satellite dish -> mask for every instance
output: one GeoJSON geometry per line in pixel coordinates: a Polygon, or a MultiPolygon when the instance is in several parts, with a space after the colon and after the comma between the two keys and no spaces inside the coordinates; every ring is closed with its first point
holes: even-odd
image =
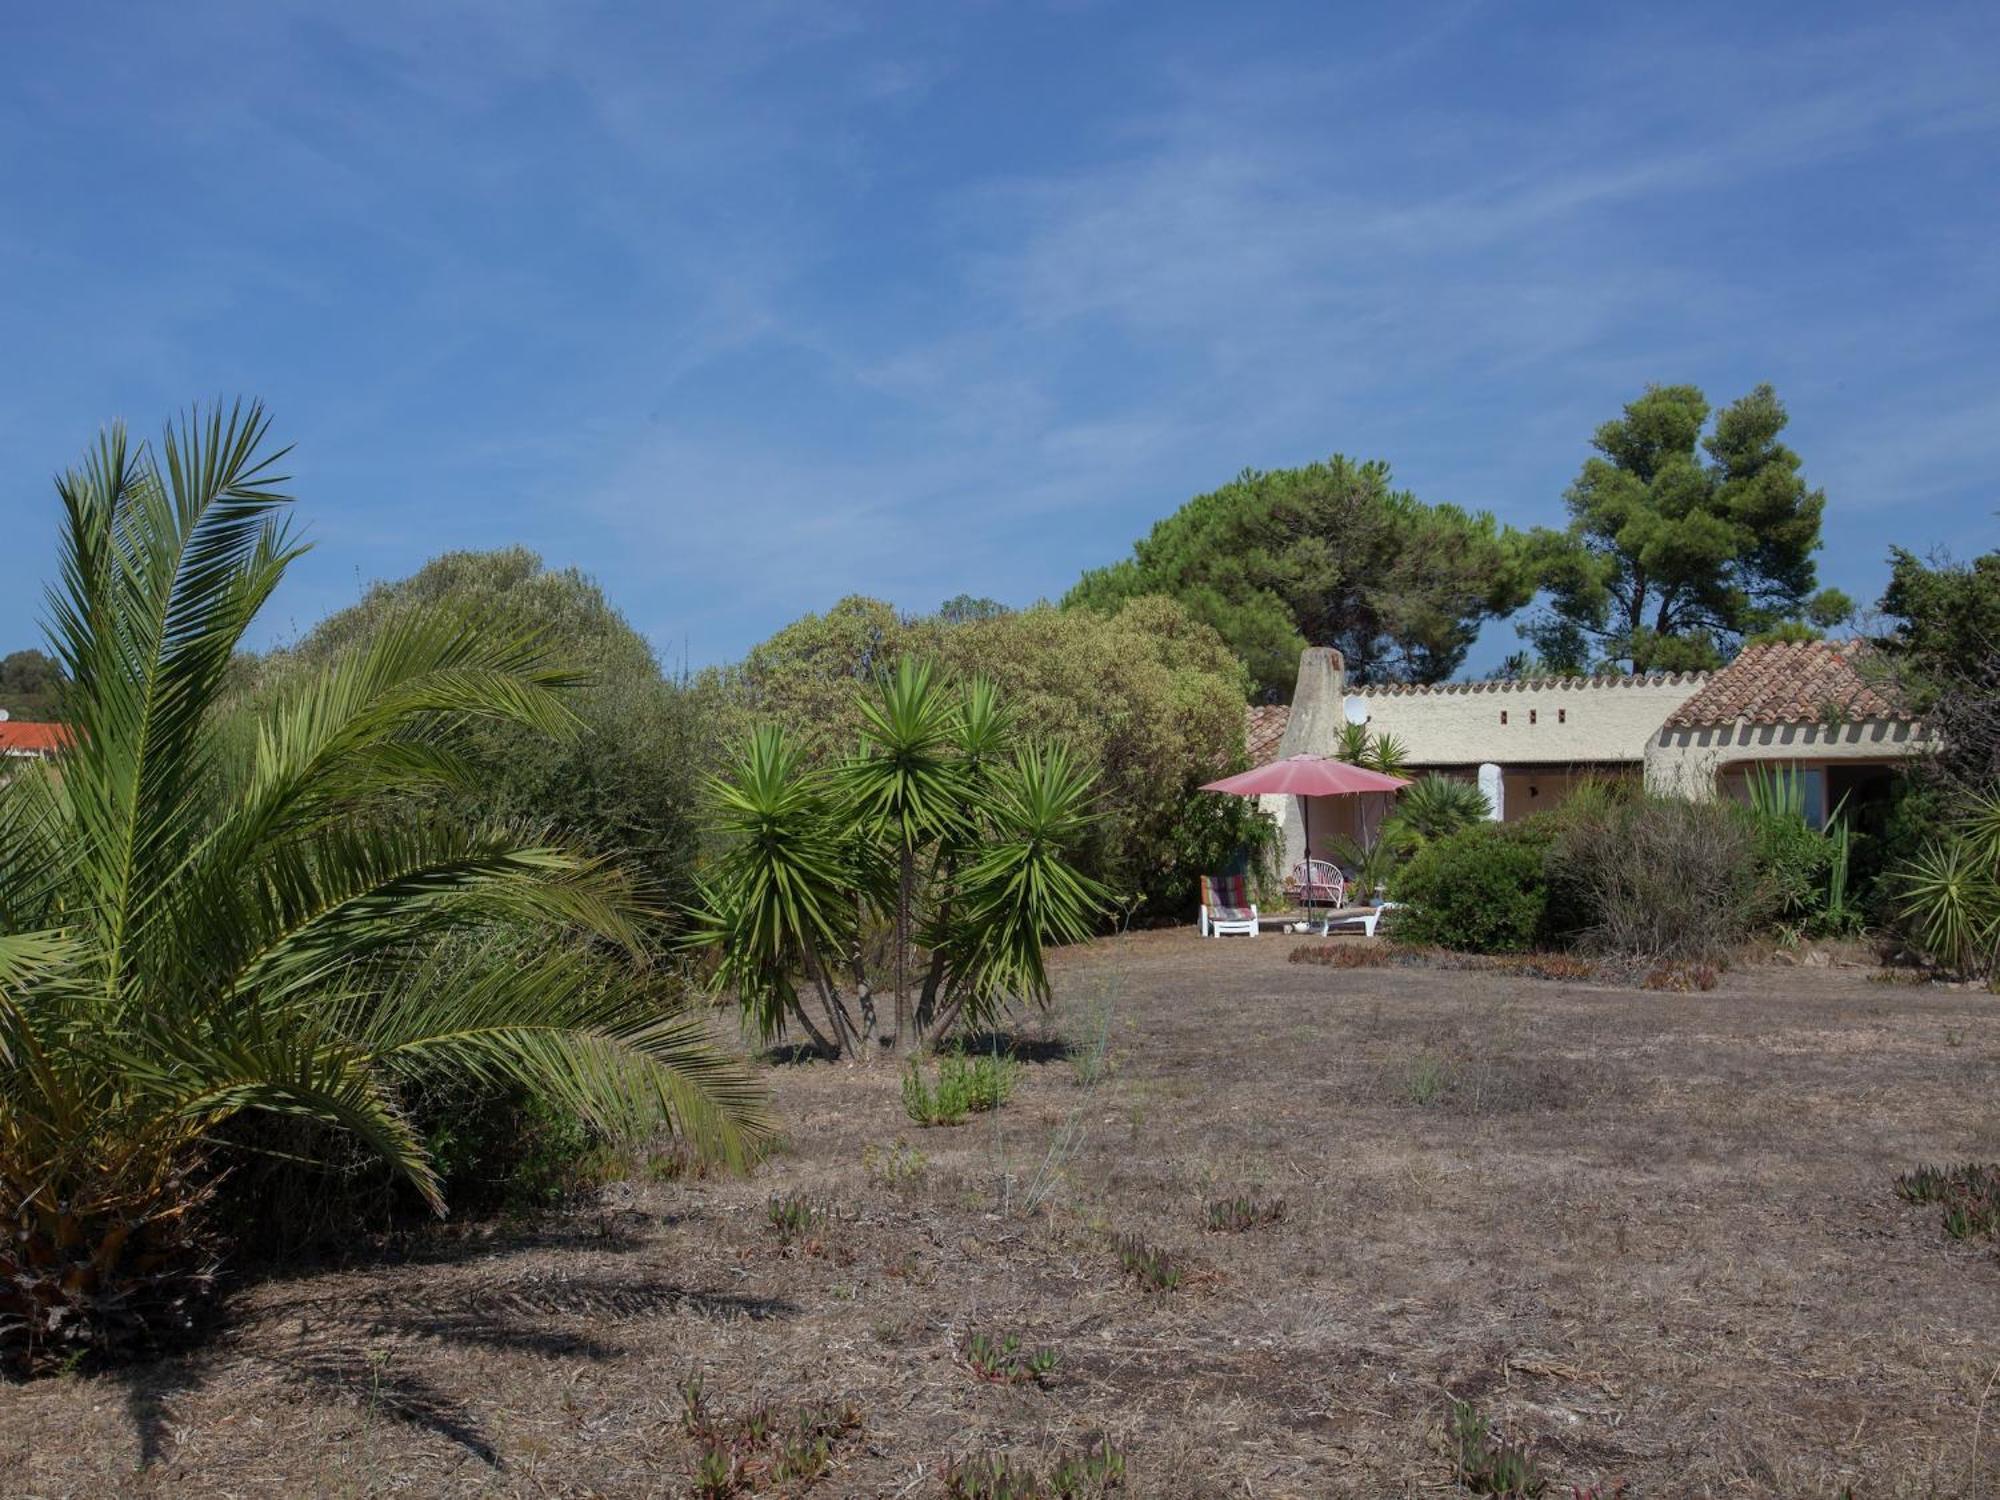
{"type": "Polygon", "coordinates": [[[1349,695],[1344,698],[1343,711],[1346,722],[1356,725],[1364,725],[1368,722],[1369,716],[1366,699],[1357,695],[1349,695]]]}

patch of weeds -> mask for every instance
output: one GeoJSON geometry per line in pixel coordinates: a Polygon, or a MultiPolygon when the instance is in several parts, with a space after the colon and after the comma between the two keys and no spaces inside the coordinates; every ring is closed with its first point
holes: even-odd
{"type": "Polygon", "coordinates": [[[788,1249],[797,1245],[811,1253],[820,1243],[820,1233],[829,1214],[825,1205],[807,1196],[794,1192],[772,1196],[767,1203],[766,1220],[776,1233],[780,1246],[788,1249]]]}
{"type": "Polygon", "coordinates": [[[1470,1403],[1454,1400],[1446,1434],[1457,1482],[1472,1493],[1496,1497],[1500,1500],[1531,1500],[1546,1493],[1549,1482],[1527,1447],[1502,1439],[1470,1403]]]}
{"type": "Polygon", "coordinates": [[[705,1446],[697,1457],[694,1476],[694,1494],[698,1500],[723,1500],[743,1492],[745,1488],[735,1456],[724,1445],[705,1446]]]}
{"type": "Polygon", "coordinates": [[[2000,1238],[2000,1165],[1968,1163],[1946,1169],[1925,1165],[1898,1178],[1894,1187],[1899,1197],[1912,1204],[1938,1204],[1941,1210],[1941,1228],[1952,1239],[2000,1238]]]}
{"type": "Polygon", "coordinates": [[[1308,963],[1336,969],[1353,969],[1384,967],[1396,962],[1392,950],[1386,946],[1367,943],[1337,942],[1295,944],[1288,957],[1290,963],[1308,963]]]}
{"type": "Polygon", "coordinates": [[[684,1430],[699,1445],[694,1474],[694,1494],[701,1500],[717,1500],[779,1487],[791,1495],[800,1495],[828,1474],[838,1445],[864,1425],[857,1407],[842,1403],[818,1403],[781,1411],[762,1404],[734,1420],[720,1417],[708,1404],[703,1381],[697,1375],[682,1384],[684,1430]]]}
{"type": "Polygon", "coordinates": [[[1046,1151],[1032,1176],[1023,1183],[1004,1158],[1001,1163],[1000,1210],[1004,1217],[1031,1218],[1040,1211],[1066,1179],[1068,1166],[1089,1134],[1079,1109],[1071,1112],[1053,1131],[1046,1151]]]}
{"type": "Polygon", "coordinates": [[[1428,1108],[1439,1102],[1450,1087],[1452,1079],[1451,1068],[1445,1060],[1431,1053],[1423,1053],[1411,1061],[1405,1068],[1402,1093],[1407,1102],[1419,1108],[1428,1108]]]}
{"type": "Polygon", "coordinates": [[[668,1182],[706,1179],[713,1174],[713,1165],[704,1159],[683,1141],[676,1139],[663,1149],[656,1150],[648,1154],[643,1161],[643,1172],[648,1179],[658,1182],[668,1182]]]}
{"type": "Polygon", "coordinates": [[[1965,1029],[1947,1026],[1944,1030],[1944,1040],[1948,1048],[1956,1049],[1962,1047],[1966,1037],[1965,1029]]]}
{"type": "Polygon", "coordinates": [[[1012,1059],[996,1055],[980,1056],[941,1055],[935,1085],[925,1079],[919,1059],[912,1058],[901,1085],[905,1112],[918,1124],[926,1126],[961,1124],[969,1113],[997,1110],[1012,1092],[1020,1075],[1020,1064],[1012,1059]]]}
{"type": "Polygon", "coordinates": [[[1124,1234],[1113,1239],[1113,1248],[1124,1271],[1135,1279],[1143,1289],[1149,1292],[1162,1294],[1179,1289],[1187,1279],[1187,1269],[1165,1249],[1148,1243],[1135,1234],[1124,1234]]]}
{"type": "Polygon", "coordinates": [[[1647,973],[1642,982],[1642,988],[1653,991],[1682,992],[1708,991],[1714,989],[1718,980],[1718,974],[1714,964],[1694,961],[1671,961],[1656,966],[1647,973]]]}
{"type": "MultiPolygon", "coordinates": [[[[1607,1483],[1594,1483],[1587,1485],[1570,1485],[1571,1500],[1628,1500],[1627,1482],[1621,1477],[1607,1483]]],[[[1843,1492],[1851,1500],[1851,1490],[1843,1492]]]]}
{"type": "Polygon", "coordinates": [[[925,1153],[911,1146],[900,1137],[888,1147],[871,1144],[864,1149],[862,1163],[871,1183],[897,1191],[905,1191],[921,1184],[928,1170],[928,1159],[925,1153]]]}
{"type": "Polygon", "coordinates": [[[1008,1385],[1031,1383],[1044,1386],[1051,1381],[1060,1365],[1060,1357],[1053,1349],[1045,1348],[1026,1351],[1018,1335],[1010,1334],[997,1339],[976,1331],[965,1340],[961,1352],[969,1368],[981,1379],[1008,1385]]]}
{"type": "Polygon", "coordinates": [[[1286,1205],[1282,1198],[1266,1201],[1251,1196],[1240,1195],[1208,1202],[1204,1211],[1204,1225],[1210,1232],[1242,1233],[1264,1225],[1281,1221],[1285,1217],[1286,1205]]]}
{"type": "Polygon", "coordinates": [[[1399,1064],[1389,1063],[1383,1075],[1383,1086],[1398,1103],[1420,1109],[1433,1109],[1459,1116],[1513,1115],[1584,1107],[1602,1086],[1598,1080],[1546,1059],[1518,1057],[1505,1049],[1507,1042],[1491,1038],[1482,1043],[1448,1043],[1435,1050],[1428,1048],[1399,1064]]]}
{"type": "Polygon", "coordinates": [[[1126,1475],[1126,1456],[1103,1439],[1094,1440],[1082,1451],[1062,1454],[1045,1474],[1001,1455],[980,1455],[950,1462],[945,1469],[945,1493],[949,1500],[1096,1500],[1123,1486],[1126,1475]]]}
{"type": "Polygon", "coordinates": [[[1096,1087],[1110,1072],[1109,1044],[1114,1015],[1112,986],[1107,986],[1093,993],[1083,1006],[1081,1040],[1069,1050],[1067,1058],[1078,1086],[1085,1088],[1096,1087]]]}
{"type": "Polygon", "coordinates": [[[1122,1485],[1126,1469],[1125,1456],[1106,1441],[1093,1443],[1082,1452],[1069,1454],[1059,1458],[1050,1475],[1050,1494],[1058,1500],[1078,1500],[1103,1494],[1122,1485]]]}

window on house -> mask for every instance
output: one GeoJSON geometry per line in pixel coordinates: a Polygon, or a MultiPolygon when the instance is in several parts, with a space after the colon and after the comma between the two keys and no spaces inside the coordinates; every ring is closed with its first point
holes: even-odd
{"type": "Polygon", "coordinates": [[[1558,724],[1566,723],[1566,709],[1559,707],[1558,714],[1558,724]]]}
{"type": "Polygon", "coordinates": [[[1538,710],[1531,709],[1529,716],[1529,722],[1532,726],[1538,722],[1538,710]]]}
{"type": "Polygon", "coordinates": [[[1508,722],[1508,711],[1504,709],[1500,711],[1500,722],[1504,727],[1508,722]]]}

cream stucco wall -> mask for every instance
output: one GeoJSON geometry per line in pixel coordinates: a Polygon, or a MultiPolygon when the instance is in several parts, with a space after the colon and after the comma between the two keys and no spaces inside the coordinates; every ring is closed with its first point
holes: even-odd
{"type": "Polygon", "coordinates": [[[1705,677],[1693,673],[1658,679],[1545,679],[1537,682],[1446,684],[1420,689],[1356,691],[1365,703],[1371,733],[1392,735],[1405,746],[1409,765],[1420,768],[1493,762],[1505,766],[1641,763],[1665,719],[1699,690],[1705,677]]]}
{"type": "Polygon", "coordinates": [[[1922,753],[1927,744],[1918,725],[1900,721],[1866,720],[1843,724],[1762,725],[1745,723],[1709,728],[1659,730],[1645,750],[1646,785],[1655,792],[1704,800],[1715,795],[1718,774],[1733,765],[1757,763],[1814,764],[1868,762],[1890,763],[1922,753]]]}
{"type": "MultiPolygon", "coordinates": [[[[1469,777],[1480,764],[1498,766],[1506,818],[1526,816],[1560,802],[1581,773],[1621,768],[1658,792],[1701,798],[1715,796],[1718,773],[1743,763],[1891,763],[1922,752],[1922,733],[1911,724],[1872,720],[1843,725],[1732,726],[1694,730],[1663,729],[1667,719],[1702,688],[1707,674],[1693,673],[1651,678],[1544,679],[1527,683],[1456,683],[1417,688],[1347,688],[1340,653],[1318,647],[1306,651],[1279,755],[1332,754],[1347,716],[1347,699],[1359,698],[1371,734],[1392,736],[1404,746],[1406,764],[1416,771],[1446,769],[1469,777]]],[[[1384,799],[1313,799],[1313,852],[1325,857],[1338,836],[1365,838],[1387,808],[1362,805],[1384,799]]],[[[1265,797],[1262,806],[1284,830],[1282,871],[1291,871],[1306,855],[1298,799],[1265,797]]]]}

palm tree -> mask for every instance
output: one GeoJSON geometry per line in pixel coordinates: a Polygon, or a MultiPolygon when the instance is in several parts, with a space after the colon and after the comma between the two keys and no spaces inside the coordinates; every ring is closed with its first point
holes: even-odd
{"type": "Polygon", "coordinates": [[[411,612],[283,692],[249,724],[231,716],[228,679],[246,630],[295,557],[262,409],[238,407],[170,427],[156,455],[109,429],[80,468],[62,476],[61,584],[51,591],[50,640],[71,683],[64,705],[74,743],[52,768],[20,771],[0,791],[0,1217],[0,1359],[32,1370],[80,1350],[118,1351],[185,1322],[213,1261],[201,1227],[208,1160],[225,1125],[247,1111],[294,1117],[350,1134],[443,1212],[440,1178],[400,1099],[439,1073],[523,1086],[560,1100],[612,1134],[671,1124],[717,1155],[740,1158],[767,1129],[755,1083],[643,963],[647,915],[621,868],[513,828],[460,828],[424,812],[423,795],[473,778],[453,741],[473,720],[501,720],[538,735],[574,732],[561,692],[576,679],[526,640],[435,612],[411,612]]]}
{"type": "Polygon", "coordinates": [[[1407,763],[1407,747],[1391,734],[1372,735],[1365,725],[1349,721],[1342,724],[1337,732],[1333,758],[1392,776],[1401,776],[1407,763]]]}
{"type": "Polygon", "coordinates": [[[841,790],[849,801],[855,826],[866,836],[884,842],[893,856],[897,879],[894,906],[894,1023],[890,1045],[901,1046],[908,1018],[908,962],[920,854],[966,822],[961,806],[970,791],[966,763],[954,755],[954,732],[962,727],[963,712],[940,687],[931,664],[905,657],[880,681],[877,697],[861,699],[863,753],[840,767],[841,790]]]}
{"type": "MultiPolygon", "coordinates": [[[[736,996],[763,1037],[778,1040],[795,1024],[825,1053],[858,1053],[873,1031],[860,931],[869,911],[922,912],[918,933],[931,961],[914,1019],[915,1037],[941,1037],[962,1020],[986,1025],[1010,998],[1045,1004],[1050,996],[1043,947],[1085,939],[1109,895],[1068,861],[1092,817],[1092,781],[1061,748],[1015,747],[1007,714],[990,685],[975,682],[954,706],[925,672],[903,665],[882,684],[882,722],[912,722],[917,687],[944,707],[935,739],[926,734],[922,770],[891,771],[881,738],[851,761],[815,772],[777,727],[756,730],[732,776],[713,780],[710,791],[725,851],[702,878],[688,945],[714,952],[713,985],[736,996]],[[949,815],[887,816],[884,806],[911,807],[923,794],[949,801],[949,815]],[[913,848],[932,853],[920,879],[913,848]],[[900,774],[917,784],[907,798],[896,786],[900,774]],[[804,1001],[816,995],[818,1017],[804,1001]]],[[[902,941],[908,918],[899,924],[897,978],[903,978],[902,941]]],[[[906,748],[919,738],[898,732],[906,748]]]]}
{"type": "Polygon", "coordinates": [[[1399,852],[1409,853],[1434,840],[1442,838],[1491,816],[1491,803],[1476,784],[1436,774],[1423,776],[1400,792],[1382,834],[1399,852]]]}

